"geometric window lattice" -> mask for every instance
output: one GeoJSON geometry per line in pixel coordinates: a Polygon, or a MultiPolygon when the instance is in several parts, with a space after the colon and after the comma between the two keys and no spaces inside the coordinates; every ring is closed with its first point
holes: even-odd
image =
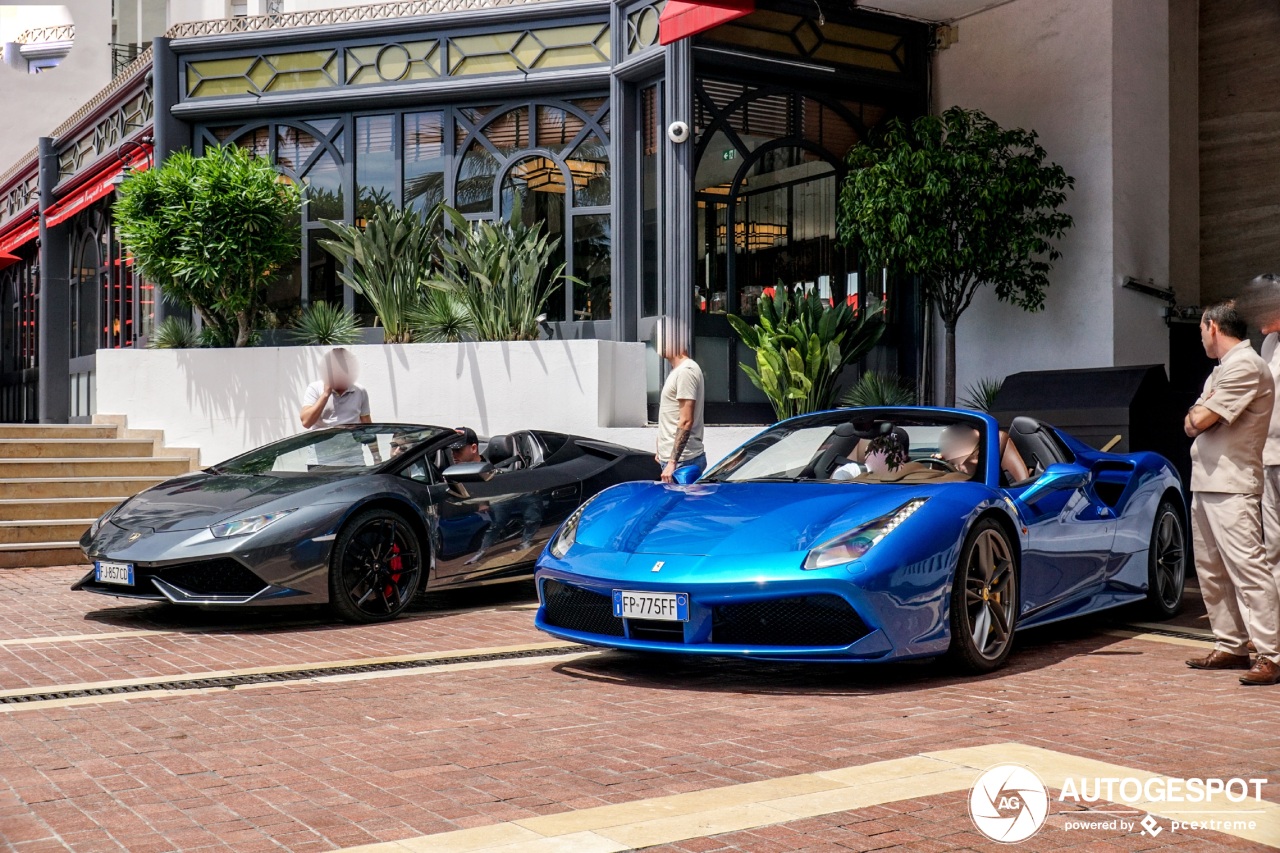
{"type": "Polygon", "coordinates": [[[607,22],[532,29],[525,31],[456,37],[449,40],[448,70],[451,76],[464,76],[510,72],[522,72],[608,63],[610,59],[609,28],[607,22]]]}
{"type": "Polygon", "coordinates": [[[231,58],[193,61],[187,65],[186,95],[191,98],[243,95],[259,95],[270,92],[295,91],[338,87],[338,51],[334,49],[316,50],[231,58]]]}
{"type": "Polygon", "coordinates": [[[818,61],[839,66],[853,66],[902,75],[907,69],[907,38],[900,34],[878,31],[857,26],[830,21],[823,26],[811,17],[764,10],[759,10],[743,18],[719,26],[702,34],[699,41],[761,52],[818,61]]]}
{"type": "Polygon", "coordinates": [[[666,0],[660,0],[642,7],[627,16],[627,55],[634,55],[658,44],[659,36],[659,22],[660,16],[666,4],[666,0]]]}
{"type": "Polygon", "coordinates": [[[439,40],[420,41],[355,47],[346,49],[346,84],[351,85],[364,85],[388,82],[421,80],[439,77],[442,72],[442,52],[439,40]]]}
{"type": "Polygon", "coordinates": [[[34,202],[38,200],[38,172],[29,176],[9,189],[0,204],[0,225],[7,222],[34,202]]]}
{"type": "Polygon", "coordinates": [[[103,118],[59,153],[59,180],[66,179],[107,152],[115,149],[127,138],[144,128],[153,119],[154,107],[151,87],[144,87],[103,118]]]}

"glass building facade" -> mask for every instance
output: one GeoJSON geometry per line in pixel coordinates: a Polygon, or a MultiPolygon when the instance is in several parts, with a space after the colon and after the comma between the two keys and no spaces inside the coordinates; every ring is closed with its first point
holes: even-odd
{"type": "Polygon", "coordinates": [[[583,0],[570,4],[537,2],[414,18],[366,19],[340,26],[287,26],[287,17],[236,33],[189,28],[157,41],[149,73],[105,100],[65,138],[49,140],[60,168],[42,191],[45,218],[39,255],[0,271],[0,382],[5,420],[35,419],[37,407],[20,404],[33,381],[54,373],[65,386],[72,420],[92,413],[93,354],[98,348],[142,345],[168,308],[137,275],[110,227],[110,193],[71,211],[66,196],[90,173],[123,158],[121,145],[153,142],[155,162],[174,150],[233,143],[248,148],[306,189],[298,260],[278,276],[268,299],[270,326],[287,327],[306,304],[320,300],[349,307],[368,326],[375,320],[366,302],[342,283],[335,260],[320,247],[330,220],[358,224],[380,203],[426,210],[443,200],[471,220],[522,217],[555,237],[571,283],[556,290],[546,311],[550,335],[650,342],[649,400],[654,403],[662,374],[653,344],[660,328],[687,340],[708,378],[708,422],[760,422],[770,415],[764,399],[737,366],[753,358],[729,331],[728,314],[755,317],[759,298],[771,288],[796,285],[857,308],[884,299],[891,328],[869,365],[913,376],[921,311],[912,284],[868,269],[836,240],[836,207],[847,151],[889,117],[921,115],[927,106],[927,26],[862,11],[826,9],[820,20],[812,2],[760,0],[756,12],[680,43],[658,44],[662,0],[583,0]],[[59,363],[41,365],[35,340],[42,334],[69,335],[67,350],[45,348],[59,363]],[[64,290],[65,302],[37,310],[42,276],[64,290]],[[678,119],[692,130],[688,141],[673,141],[667,127],[678,119]],[[54,315],[66,317],[65,331],[50,324],[54,315]]]}

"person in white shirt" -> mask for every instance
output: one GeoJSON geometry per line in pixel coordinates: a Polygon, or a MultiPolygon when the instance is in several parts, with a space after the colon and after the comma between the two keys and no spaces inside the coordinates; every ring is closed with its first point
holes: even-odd
{"type": "MultiPolygon", "coordinates": [[[[1262,507],[1263,531],[1267,560],[1280,585],[1280,394],[1277,394],[1263,451],[1264,473],[1262,507]]],[[[1267,364],[1278,388],[1280,385],[1280,276],[1273,274],[1263,274],[1250,281],[1245,301],[1250,318],[1265,336],[1261,346],[1261,357],[1267,364]]]]}
{"type": "Polygon", "coordinates": [[[366,389],[355,383],[356,365],[354,357],[345,349],[337,348],[326,354],[324,362],[324,379],[315,381],[306,388],[299,418],[305,430],[323,429],[338,426],[372,422],[368,395],[366,389]]]}
{"type": "Polygon", "coordinates": [[[688,355],[687,348],[673,344],[665,348],[664,356],[672,368],[661,390],[658,418],[657,461],[663,466],[662,479],[663,483],[674,483],[677,468],[696,467],[699,474],[706,468],[707,462],[703,442],[704,430],[705,380],[700,366],[688,355]]]}

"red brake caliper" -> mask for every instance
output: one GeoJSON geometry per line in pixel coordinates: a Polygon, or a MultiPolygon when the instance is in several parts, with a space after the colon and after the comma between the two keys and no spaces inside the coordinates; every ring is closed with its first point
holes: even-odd
{"type": "MultiPolygon", "coordinates": [[[[398,544],[393,543],[392,548],[392,556],[389,562],[389,566],[393,573],[391,577],[392,582],[399,584],[400,574],[403,568],[403,562],[398,544]]],[[[385,588],[385,595],[389,596],[393,593],[394,589],[390,584],[385,588]]]]}

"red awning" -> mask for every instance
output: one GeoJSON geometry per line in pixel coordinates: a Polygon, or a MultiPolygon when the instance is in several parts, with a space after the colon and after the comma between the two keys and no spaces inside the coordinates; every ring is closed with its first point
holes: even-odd
{"type": "Polygon", "coordinates": [[[149,152],[140,152],[137,156],[116,164],[101,171],[73,193],[45,210],[46,224],[50,227],[58,225],[114,191],[116,178],[127,168],[134,171],[142,171],[147,169],[149,164],[149,152]]]}
{"type": "Polygon", "coordinates": [[[0,236],[0,255],[9,255],[23,245],[37,237],[39,233],[39,222],[34,218],[30,218],[24,223],[0,236]]]}
{"type": "Polygon", "coordinates": [[[686,0],[669,0],[660,17],[660,43],[666,45],[694,35],[749,14],[755,10],[755,0],[703,0],[697,3],[686,0]]]}
{"type": "Polygon", "coordinates": [[[0,252],[0,270],[2,270],[21,260],[20,257],[12,254],[0,252]]]}

